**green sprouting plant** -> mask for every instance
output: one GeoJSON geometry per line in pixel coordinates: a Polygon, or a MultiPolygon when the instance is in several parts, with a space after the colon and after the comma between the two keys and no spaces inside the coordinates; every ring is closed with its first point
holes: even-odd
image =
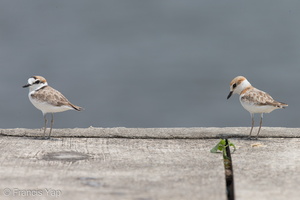
{"type": "Polygon", "coordinates": [[[222,152],[223,154],[223,162],[225,171],[226,189],[227,199],[230,200],[234,200],[235,197],[234,192],[234,185],[233,170],[231,154],[230,150],[230,146],[234,148],[233,153],[236,149],[236,148],[234,144],[232,143],[227,139],[221,139],[219,143],[209,151],[212,153],[217,153],[222,152]]]}
{"type": "Polygon", "coordinates": [[[223,153],[223,157],[226,158],[228,157],[226,152],[226,148],[227,146],[231,147],[230,146],[234,148],[233,152],[232,153],[236,150],[236,149],[235,145],[228,140],[227,139],[228,143],[226,146],[226,139],[221,139],[219,143],[209,151],[212,153],[217,153],[221,152],[223,153]]]}

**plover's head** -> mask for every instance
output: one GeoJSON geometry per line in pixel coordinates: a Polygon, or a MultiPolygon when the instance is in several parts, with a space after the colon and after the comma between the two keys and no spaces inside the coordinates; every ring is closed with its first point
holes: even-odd
{"type": "Polygon", "coordinates": [[[230,98],[232,94],[239,94],[246,88],[250,86],[251,86],[251,85],[245,77],[241,76],[238,76],[234,78],[230,83],[230,92],[228,96],[227,97],[228,100],[230,98]]]}
{"type": "Polygon", "coordinates": [[[28,79],[28,84],[24,85],[23,88],[29,87],[31,91],[36,90],[44,86],[48,85],[46,79],[44,77],[40,76],[34,76],[28,79]]]}

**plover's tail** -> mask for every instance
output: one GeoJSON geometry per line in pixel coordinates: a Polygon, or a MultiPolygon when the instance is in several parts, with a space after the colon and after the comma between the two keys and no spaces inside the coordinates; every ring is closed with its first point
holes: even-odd
{"type": "Polygon", "coordinates": [[[277,107],[282,108],[284,108],[288,106],[288,104],[280,102],[276,102],[278,103],[277,106],[277,107]]]}
{"type": "Polygon", "coordinates": [[[83,108],[72,104],[70,102],[70,106],[74,108],[75,110],[79,111],[83,110],[83,108]]]}

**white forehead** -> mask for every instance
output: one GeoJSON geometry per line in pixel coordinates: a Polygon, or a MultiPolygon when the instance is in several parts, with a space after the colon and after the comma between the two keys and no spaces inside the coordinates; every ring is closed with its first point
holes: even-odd
{"type": "Polygon", "coordinates": [[[36,80],[36,79],[31,77],[31,78],[28,79],[28,83],[31,84],[33,84],[36,80]]]}

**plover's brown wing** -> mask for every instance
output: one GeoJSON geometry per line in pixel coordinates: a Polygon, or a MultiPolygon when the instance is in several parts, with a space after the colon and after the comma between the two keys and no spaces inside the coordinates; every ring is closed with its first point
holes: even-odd
{"type": "Polygon", "coordinates": [[[32,98],[38,101],[43,101],[54,106],[69,106],[79,111],[83,109],[82,108],[78,106],[76,106],[69,102],[69,100],[61,93],[53,88],[49,86],[44,86],[46,87],[43,87],[32,94],[31,95],[32,98]]]}
{"type": "Polygon", "coordinates": [[[255,104],[256,105],[261,106],[265,106],[267,105],[276,107],[280,108],[284,108],[284,106],[288,106],[287,104],[279,102],[275,100],[267,93],[263,91],[259,90],[255,88],[249,90],[241,97],[242,101],[249,102],[249,103],[251,102],[255,104]]]}

